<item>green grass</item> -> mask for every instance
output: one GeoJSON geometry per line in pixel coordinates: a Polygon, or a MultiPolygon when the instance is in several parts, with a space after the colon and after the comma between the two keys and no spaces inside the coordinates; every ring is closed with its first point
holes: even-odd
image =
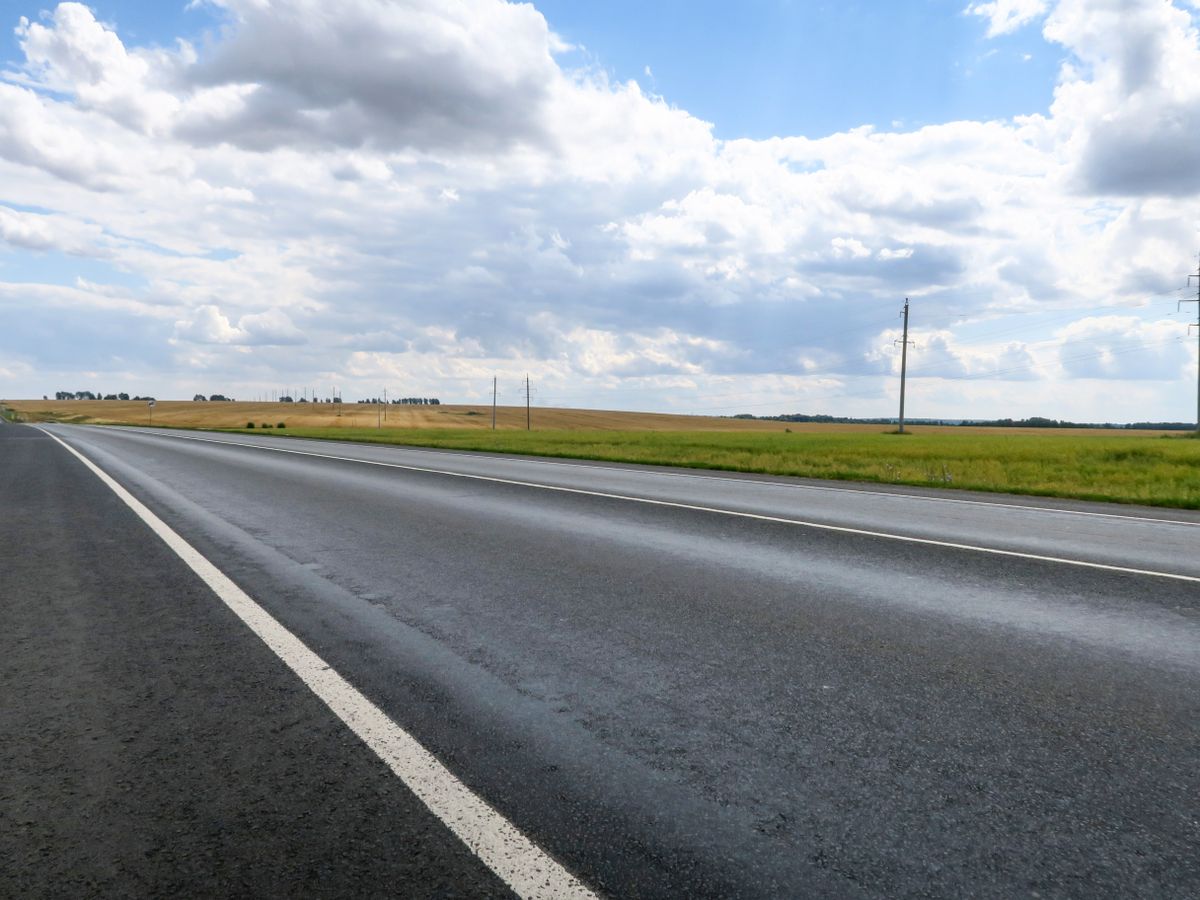
{"type": "Polygon", "coordinates": [[[287,436],[640,463],[868,482],[919,485],[1200,509],[1200,442],[1172,436],[1065,434],[919,432],[904,436],[882,433],[744,433],[619,431],[484,431],[457,429],[287,428],[287,436]]]}

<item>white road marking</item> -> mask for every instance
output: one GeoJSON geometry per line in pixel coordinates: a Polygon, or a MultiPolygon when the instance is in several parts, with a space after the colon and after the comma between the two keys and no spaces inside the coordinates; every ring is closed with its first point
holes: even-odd
{"type": "MultiPolygon", "coordinates": [[[[732,478],[704,472],[680,472],[652,469],[625,467],[539,458],[524,459],[518,456],[504,456],[479,452],[466,452],[396,444],[369,444],[372,448],[388,448],[410,453],[424,453],[437,456],[453,456],[468,459],[487,459],[515,463],[532,463],[559,467],[649,475],[653,477],[695,479],[781,488],[792,490],[837,493],[915,500],[923,502],[966,505],[1034,512],[1194,527],[1200,527],[1200,522],[1161,518],[1129,514],[1067,509],[1061,507],[1020,504],[1002,501],[930,496],[920,494],[836,486],[803,484],[747,478],[732,478]]],[[[229,444],[246,447],[260,446],[232,440],[215,440],[134,427],[123,430],[167,438],[229,444]]],[[[329,439],[303,438],[307,440],[329,442],[329,439]]],[[[109,426],[77,426],[103,428],[109,426]]]]}
{"type": "MultiPolygon", "coordinates": [[[[1155,577],[1200,584],[1200,576],[1134,568],[1083,560],[1060,557],[869,530],[777,516],[578,488],[574,488],[397,463],[363,459],[299,450],[220,440],[180,436],[183,439],[263,451],[311,457],[488,482],[679,509],[725,515],[735,517],[833,532],[878,538],[887,540],[1045,562],[1126,574],[1155,577]]],[[[158,435],[164,437],[177,437],[173,435],[158,435]]]]}
{"type": "Polygon", "coordinates": [[[262,639],[349,728],[362,739],[456,836],[518,895],[527,898],[594,898],[592,892],[459,780],[425,748],[236,585],[228,577],[98,466],[52,433],[40,429],[86,465],[176,553],[258,637],[262,639]]]}

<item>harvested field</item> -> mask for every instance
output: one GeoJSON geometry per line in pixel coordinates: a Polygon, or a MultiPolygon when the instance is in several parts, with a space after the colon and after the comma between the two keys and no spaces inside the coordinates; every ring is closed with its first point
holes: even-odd
{"type": "MultiPolygon", "coordinates": [[[[381,408],[363,404],[309,404],[289,403],[158,401],[151,416],[155,426],[199,428],[243,428],[252,420],[256,426],[286,422],[288,427],[373,428],[379,421],[393,428],[448,428],[491,429],[491,407],[462,405],[419,406],[391,405],[381,408]]],[[[534,409],[531,416],[536,429],[574,430],[783,431],[784,423],[668,414],[574,409],[534,409]]],[[[101,424],[149,424],[151,415],[144,401],[15,400],[4,403],[29,421],[54,421],[101,424]]],[[[498,407],[497,428],[524,429],[527,423],[525,407],[498,407]]],[[[848,426],[877,430],[878,426],[848,426]]]]}

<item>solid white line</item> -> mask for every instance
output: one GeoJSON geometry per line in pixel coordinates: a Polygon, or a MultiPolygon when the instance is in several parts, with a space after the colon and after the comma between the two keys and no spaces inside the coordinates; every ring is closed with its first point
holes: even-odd
{"type": "MultiPolygon", "coordinates": [[[[930,496],[920,494],[826,485],[799,484],[785,481],[769,481],[751,478],[732,478],[710,473],[662,471],[655,469],[625,467],[550,459],[495,455],[484,452],[465,452],[396,444],[370,444],[376,448],[386,448],[404,452],[459,457],[466,459],[487,459],[519,464],[523,463],[621,473],[744,484],[802,491],[813,491],[893,498],[935,503],[956,504],[1023,511],[1195,527],[1200,527],[1200,522],[1118,513],[1112,513],[1013,503],[1004,501],[930,496]]],[[[214,440],[135,427],[121,429],[140,433],[184,440],[195,440],[244,446],[258,446],[233,440],[214,440]]],[[[332,442],[321,438],[304,438],[311,441],[332,442]]],[[[103,428],[108,426],[79,426],[103,428]]]]}
{"type": "Polygon", "coordinates": [[[1120,573],[1155,577],[1200,584],[1200,576],[1196,576],[1120,566],[1076,559],[1050,556],[856,528],[770,515],[606,492],[574,488],[397,463],[363,459],[300,450],[193,437],[182,437],[182,439],[263,451],[303,456],[510,485],[571,494],[619,500],[656,506],[717,514],[826,531],[878,538],[888,540],[1046,562],[1120,573]]]}
{"type": "Polygon", "coordinates": [[[229,578],[98,466],[52,433],[41,430],[65,448],[93,472],[179,556],[255,634],[259,636],[350,729],[363,740],[454,834],[519,896],[530,898],[593,898],[593,893],[459,780],[428,751],[236,585],[229,578]]]}

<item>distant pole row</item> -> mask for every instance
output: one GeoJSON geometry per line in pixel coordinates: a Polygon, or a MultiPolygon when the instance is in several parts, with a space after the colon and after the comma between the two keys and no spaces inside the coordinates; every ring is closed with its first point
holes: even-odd
{"type": "MultiPolygon", "coordinates": [[[[493,376],[491,414],[491,430],[496,430],[497,426],[498,377],[493,376]]],[[[531,382],[528,372],[525,378],[526,420],[526,426],[527,430],[531,430],[531,382]]]]}

